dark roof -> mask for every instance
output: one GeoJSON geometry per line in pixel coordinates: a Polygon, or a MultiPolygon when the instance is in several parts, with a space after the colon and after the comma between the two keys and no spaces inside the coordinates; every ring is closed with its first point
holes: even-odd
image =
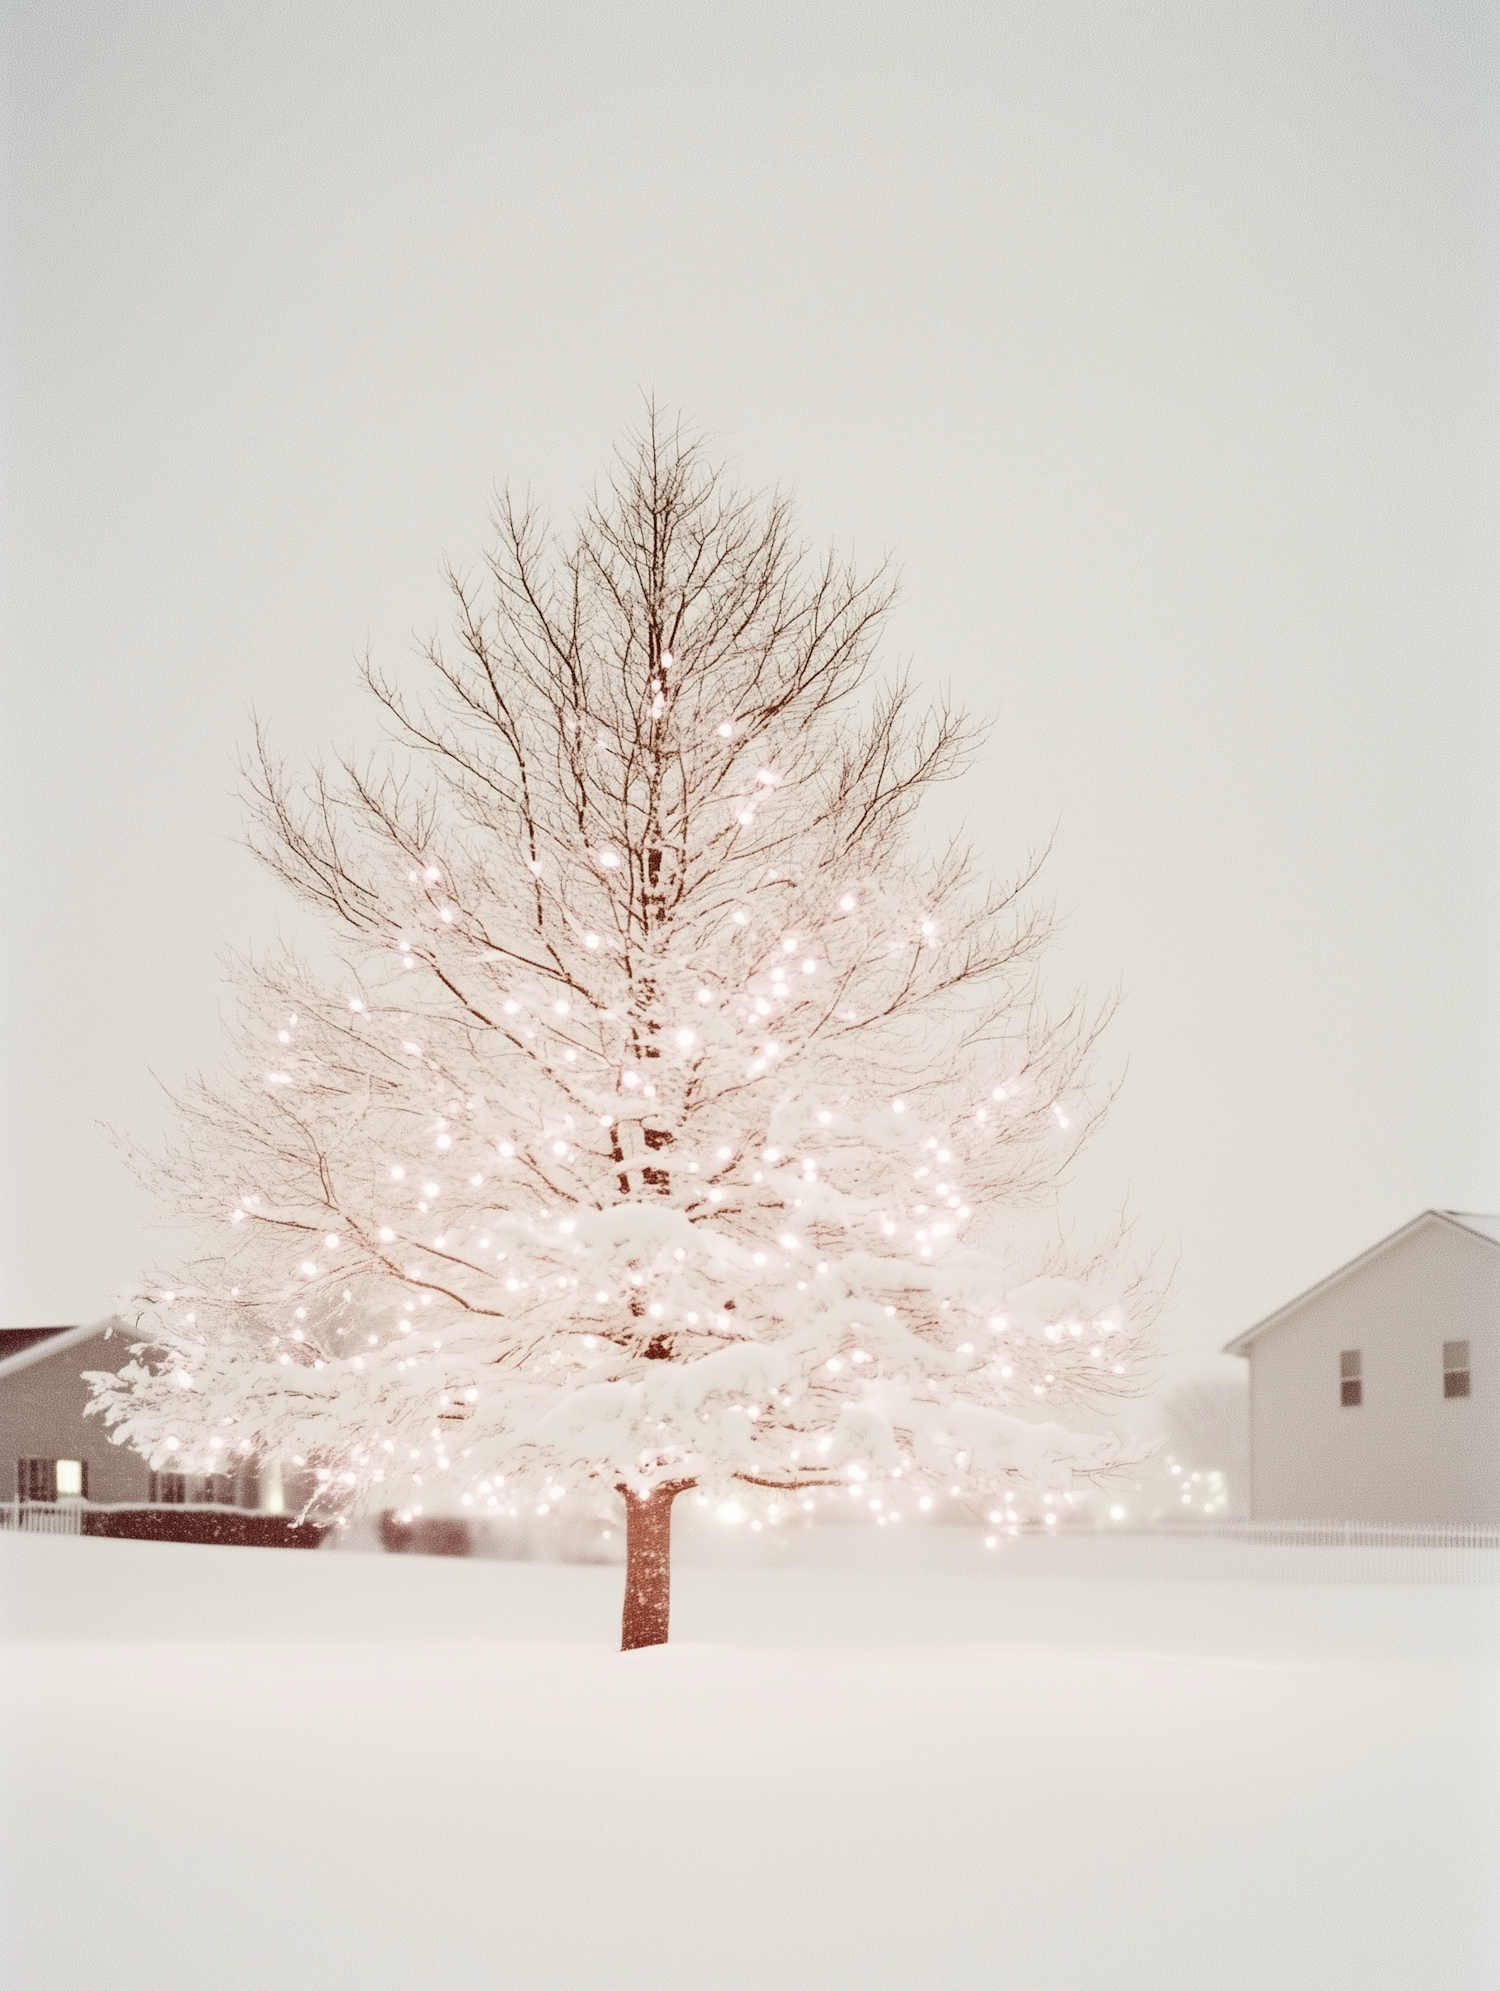
{"type": "Polygon", "coordinates": [[[0,1361],[30,1348],[52,1336],[69,1331],[65,1326],[0,1329],[0,1361]]]}
{"type": "Polygon", "coordinates": [[[121,1324],[111,1316],[94,1323],[59,1329],[11,1331],[32,1337],[28,1342],[0,1357],[0,1382],[43,1361],[49,1361],[102,1337],[106,1338],[121,1324]]]}

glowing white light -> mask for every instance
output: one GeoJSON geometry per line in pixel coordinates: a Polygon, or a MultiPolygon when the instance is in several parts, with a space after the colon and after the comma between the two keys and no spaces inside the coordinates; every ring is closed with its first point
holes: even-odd
{"type": "Polygon", "coordinates": [[[733,915],[733,922],[738,925],[743,926],[749,924],[750,914],[742,909],[736,911],[733,915]]]}
{"type": "Polygon", "coordinates": [[[354,1012],[359,1012],[363,1011],[365,1006],[361,1000],[357,998],[350,999],[349,1008],[354,1012]]]}
{"type": "Polygon", "coordinates": [[[619,854],[611,848],[605,847],[598,852],[597,860],[601,868],[607,870],[612,870],[620,867],[622,860],[619,854]]]}
{"type": "Polygon", "coordinates": [[[423,1192],[426,1197],[430,1199],[436,1199],[440,1192],[438,1183],[428,1183],[423,1185],[423,1192]]]}
{"type": "Polygon", "coordinates": [[[591,950],[597,949],[600,944],[600,937],[596,934],[591,932],[583,934],[583,940],[585,947],[591,950]]]}
{"type": "Polygon", "coordinates": [[[560,998],[554,1002],[553,1008],[557,1014],[566,1016],[570,1013],[571,1003],[565,998],[560,998]]]}
{"type": "Polygon", "coordinates": [[[404,1179],[405,1169],[399,1165],[395,1165],[390,1169],[391,1178],[398,1181],[404,1179]]]}
{"type": "Polygon", "coordinates": [[[843,1364],[841,1359],[837,1357],[832,1357],[826,1361],[825,1366],[828,1371],[836,1373],[842,1369],[843,1364]]]}
{"type": "Polygon", "coordinates": [[[839,904],[841,910],[849,912],[855,909],[857,902],[855,895],[851,894],[846,894],[841,897],[839,904]]]}
{"type": "Polygon", "coordinates": [[[690,1049],[696,1040],[693,1030],[686,1028],[681,1028],[676,1033],[676,1041],[679,1047],[684,1050],[690,1049]]]}
{"type": "Polygon", "coordinates": [[[757,774],[758,783],[768,786],[778,785],[781,777],[771,767],[762,767],[757,774]]]}
{"type": "Polygon", "coordinates": [[[892,1101],[892,1111],[899,1113],[905,1111],[905,1101],[898,1099],[892,1101]]]}
{"type": "Polygon", "coordinates": [[[429,866],[423,874],[427,883],[436,883],[441,881],[441,873],[439,868],[435,866],[429,866]]]}
{"type": "Polygon", "coordinates": [[[720,724],[717,729],[719,736],[726,739],[731,737],[733,732],[733,724],[729,721],[725,721],[720,724]]]}

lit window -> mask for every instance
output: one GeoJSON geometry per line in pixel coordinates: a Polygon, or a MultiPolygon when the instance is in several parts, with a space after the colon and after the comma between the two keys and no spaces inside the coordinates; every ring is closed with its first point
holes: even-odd
{"type": "Polygon", "coordinates": [[[19,1501],[50,1504],[61,1498],[87,1498],[88,1470],[86,1461],[28,1458],[16,1460],[16,1496],[19,1501]]]}
{"type": "Polygon", "coordinates": [[[1470,1343],[1466,1340],[1446,1341],[1443,1345],[1443,1393],[1445,1398],[1467,1398],[1470,1394],[1470,1343]]]}
{"type": "Polygon", "coordinates": [[[1340,1353],[1340,1399],[1342,1407],[1359,1407],[1362,1403],[1362,1355],[1360,1350],[1347,1350],[1340,1353]]]}

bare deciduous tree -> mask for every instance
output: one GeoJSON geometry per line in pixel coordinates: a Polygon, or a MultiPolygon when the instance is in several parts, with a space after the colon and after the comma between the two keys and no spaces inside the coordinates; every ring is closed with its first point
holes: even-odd
{"type": "Polygon", "coordinates": [[[1008,1241],[1017,1211],[1048,1197],[1092,1119],[1085,1065],[1098,1023],[1081,1005],[1048,1019],[1037,997],[1048,919],[1029,897],[1036,867],[997,889],[957,843],[930,854],[913,834],[918,803],[964,764],[973,735],[954,711],[917,712],[910,683],[873,674],[890,584],[800,549],[788,501],[740,496],[694,439],[651,414],[573,530],[554,537],[534,511],[503,498],[483,580],[451,574],[457,641],[428,648],[419,690],[365,670],[399,745],[388,759],[289,773],[260,735],[249,769],[253,847],[343,940],[347,971],[336,989],[287,955],[237,968],[241,1006],[230,1070],[190,1085],[156,1174],[175,1211],[213,1239],[200,1262],[138,1301],[136,1359],[95,1386],[116,1435],[166,1464],[295,1451],[317,1475],[319,1507],[491,1513],[591,1489],[623,1498],[627,1539],[625,1646],[666,1638],[671,1502],[689,1488],[779,1526],[829,1496],[912,1517],[960,1489],[990,1496],[1123,1463],[1120,1442],[1057,1421],[1133,1385],[1145,1313],[1103,1260],[1018,1267],[1008,1241]]]}
{"type": "Polygon", "coordinates": [[[1224,1375],[1201,1375],[1176,1387],[1161,1406],[1166,1445],[1154,1472],[1159,1517],[1183,1519],[1198,1513],[1227,1517],[1242,1516],[1249,1507],[1249,1392],[1243,1378],[1224,1375]]]}

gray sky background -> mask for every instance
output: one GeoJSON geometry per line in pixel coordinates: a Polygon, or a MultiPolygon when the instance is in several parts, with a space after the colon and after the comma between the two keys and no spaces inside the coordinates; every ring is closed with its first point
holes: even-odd
{"type": "Polygon", "coordinates": [[[568,512],[650,387],[712,429],[746,481],[794,487],[809,535],[904,567],[892,653],[999,721],[956,806],[999,869],[1057,829],[1050,888],[1067,917],[1052,986],[1124,991],[1106,1060],[1126,1085],[1065,1206],[1084,1229],[1126,1203],[1179,1269],[1164,1332],[1178,1370],[1427,1204],[1500,1210],[1496,399],[1496,13],[1482,4],[1003,4],[928,6],[83,5],[37,0],[4,11],[3,1152],[0,1325],[95,1317],[158,1250],[148,1208],[97,1123],[154,1134],[166,1083],[217,1051],[220,949],[296,928],[236,842],[233,760],[253,701],[293,753],[360,734],[353,651],[399,660],[440,615],[439,559],[480,553],[493,483],[506,474],[568,512]]]}

